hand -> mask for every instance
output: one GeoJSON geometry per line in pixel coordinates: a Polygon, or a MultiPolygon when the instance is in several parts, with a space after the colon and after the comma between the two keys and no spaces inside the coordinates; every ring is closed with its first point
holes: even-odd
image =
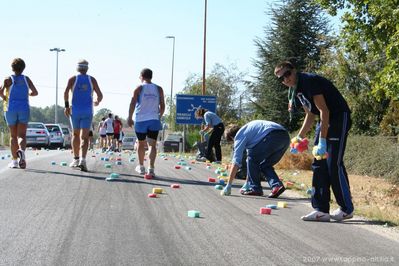
{"type": "Polygon", "coordinates": [[[307,138],[302,138],[298,136],[297,136],[292,139],[291,140],[290,148],[290,152],[294,154],[301,153],[307,150],[308,148],[308,144],[309,142],[307,138]]]}
{"type": "Polygon", "coordinates": [[[64,109],[64,112],[65,116],[69,117],[71,115],[71,111],[70,107],[68,107],[64,109]]]}
{"type": "Polygon", "coordinates": [[[199,132],[200,135],[203,135],[204,133],[203,129],[202,131],[201,129],[199,132]]]}
{"type": "Polygon", "coordinates": [[[327,158],[327,143],[325,138],[320,138],[319,141],[318,145],[314,147],[312,153],[314,157],[318,160],[327,158]]]}
{"type": "Polygon", "coordinates": [[[229,184],[227,184],[223,190],[222,190],[220,194],[223,196],[230,196],[231,194],[231,185],[229,184]]]}
{"type": "Polygon", "coordinates": [[[134,123],[132,119],[133,118],[128,118],[127,121],[128,126],[131,127],[135,124],[134,123]]]}

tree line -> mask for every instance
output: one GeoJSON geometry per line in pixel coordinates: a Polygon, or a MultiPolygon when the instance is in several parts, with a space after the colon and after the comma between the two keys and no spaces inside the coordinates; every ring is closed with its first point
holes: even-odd
{"type": "MultiPolygon", "coordinates": [[[[217,113],[227,123],[233,122],[243,124],[254,119],[262,119],[276,121],[292,131],[298,130],[303,117],[300,105],[290,114],[287,107],[288,102],[287,89],[274,77],[274,67],[278,62],[288,59],[293,62],[300,71],[315,72],[331,80],[346,98],[352,111],[352,132],[361,135],[380,135],[397,136],[399,132],[399,67],[399,0],[314,0],[310,1],[294,0],[283,0],[269,7],[270,2],[265,1],[265,24],[262,36],[254,36],[254,45],[258,52],[253,61],[256,72],[250,74],[240,71],[235,64],[227,65],[215,64],[206,78],[207,95],[217,95],[217,113]],[[341,13],[339,33],[332,30],[332,23],[327,14],[335,15],[341,13]],[[266,17],[271,18],[271,23],[266,24],[266,17]]],[[[31,121],[54,122],[54,106],[43,108],[31,107],[31,121]]],[[[182,94],[201,94],[202,78],[200,74],[191,74],[185,82],[182,94]]],[[[166,121],[172,131],[181,131],[182,127],[175,124],[175,102],[168,96],[166,105],[171,108],[170,114],[166,116],[166,121]]],[[[94,120],[95,124],[111,110],[101,109],[96,114],[94,120]]],[[[63,108],[58,107],[58,116],[61,124],[70,124],[63,114],[63,108]]],[[[6,128],[3,119],[0,123],[1,128],[6,128]]]]}

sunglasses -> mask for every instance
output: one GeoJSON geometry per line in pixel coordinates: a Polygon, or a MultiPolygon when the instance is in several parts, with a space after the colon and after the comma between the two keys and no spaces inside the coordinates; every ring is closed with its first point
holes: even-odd
{"type": "Polygon", "coordinates": [[[282,82],[286,79],[285,78],[289,77],[292,73],[292,71],[290,70],[288,70],[285,72],[279,77],[278,78],[279,81],[282,82]]]}

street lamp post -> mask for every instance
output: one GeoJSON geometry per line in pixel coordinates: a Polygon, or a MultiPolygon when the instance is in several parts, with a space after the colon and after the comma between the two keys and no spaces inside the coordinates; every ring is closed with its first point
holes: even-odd
{"type": "Polygon", "coordinates": [[[55,51],[56,53],[56,94],[55,111],[55,123],[58,123],[58,115],[57,111],[58,103],[58,56],[59,52],[64,52],[65,50],[66,49],[57,48],[53,48],[49,50],[51,51],[55,51]]]}
{"type": "Polygon", "coordinates": [[[171,79],[171,83],[170,100],[170,113],[172,112],[173,100],[173,89],[174,71],[174,63],[175,45],[175,36],[166,36],[167,39],[173,39],[173,43],[172,58],[172,66],[171,79]]]}
{"type": "Polygon", "coordinates": [[[206,87],[206,77],[205,79],[206,73],[205,74],[206,68],[206,37],[207,19],[207,0],[205,0],[205,5],[204,22],[204,35],[203,52],[203,74],[202,81],[203,79],[202,86],[202,95],[205,95],[206,87]]]}

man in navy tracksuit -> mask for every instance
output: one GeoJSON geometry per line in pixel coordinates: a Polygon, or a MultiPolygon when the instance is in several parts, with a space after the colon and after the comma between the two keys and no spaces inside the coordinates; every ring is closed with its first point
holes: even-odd
{"type": "Polygon", "coordinates": [[[346,219],[352,218],[354,209],[351,197],[349,182],[346,170],[343,161],[348,133],[351,126],[350,110],[346,101],[334,85],[328,80],[318,75],[314,74],[297,72],[295,68],[290,62],[286,61],[277,65],[274,73],[283,84],[290,88],[290,106],[295,103],[295,97],[298,98],[305,111],[306,115],[302,126],[298,134],[292,141],[300,141],[310,131],[316,116],[321,117],[316,127],[315,138],[314,144],[317,145],[312,152],[315,157],[312,165],[313,175],[312,184],[313,188],[312,195],[312,205],[315,210],[301,218],[305,221],[330,221],[330,218],[339,221],[346,219]],[[330,185],[340,208],[330,215],[330,185]]]}

